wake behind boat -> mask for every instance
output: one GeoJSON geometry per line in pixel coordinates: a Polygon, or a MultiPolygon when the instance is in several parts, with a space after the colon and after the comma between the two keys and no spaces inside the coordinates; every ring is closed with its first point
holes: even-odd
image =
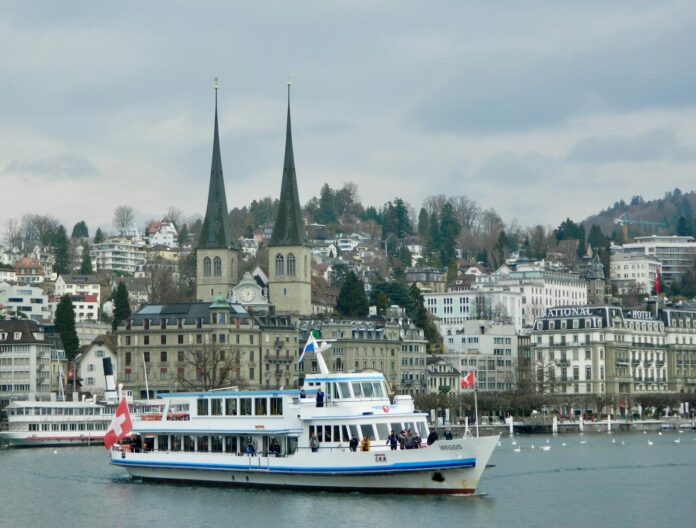
{"type": "Polygon", "coordinates": [[[133,419],[134,443],[114,446],[110,450],[111,463],[126,469],[131,477],[154,480],[225,484],[245,487],[432,494],[473,494],[498,440],[497,437],[469,437],[453,440],[439,440],[430,445],[420,441],[429,435],[426,413],[415,412],[411,395],[396,396],[392,402],[388,397],[386,381],[381,373],[329,373],[317,342],[307,345],[316,352],[320,373],[307,375],[301,390],[253,391],[219,391],[166,395],[164,411],[154,419],[133,419]]]}

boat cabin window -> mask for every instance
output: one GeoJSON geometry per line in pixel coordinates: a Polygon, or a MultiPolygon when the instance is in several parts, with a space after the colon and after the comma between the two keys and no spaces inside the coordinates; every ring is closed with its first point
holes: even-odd
{"type": "Polygon", "coordinates": [[[248,416],[252,415],[252,399],[250,398],[240,398],[240,415],[248,416]]]}
{"type": "MultiPolygon", "coordinates": [[[[378,434],[380,439],[386,440],[389,435],[389,429],[388,424],[384,423],[377,423],[376,425],[378,434]]],[[[398,434],[398,431],[395,431],[396,434],[398,434]]]]}
{"type": "Polygon", "coordinates": [[[263,416],[267,415],[268,407],[268,403],[267,398],[263,397],[264,398],[255,398],[255,416],[263,416]]]}
{"type": "Polygon", "coordinates": [[[162,451],[168,451],[169,449],[169,436],[167,435],[159,435],[158,438],[158,449],[162,451]]]}
{"type": "Polygon", "coordinates": [[[337,385],[342,398],[347,399],[351,398],[350,385],[348,382],[338,382],[337,385]]]}
{"type": "Polygon", "coordinates": [[[369,382],[362,382],[361,384],[364,397],[369,398],[374,397],[373,387],[371,383],[369,382]]]}
{"type": "Polygon", "coordinates": [[[344,442],[348,442],[350,439],[350,435],[348,429],[349,428],[345,425],[344,425],[342,426],[341,427],[342,435],[342,439],[344,442]]]}
{"type": "Polygon", "coordinates": [[[193,436],[187,435],[183,435],[183,450],[191,452],[191,451],[195,451],[195,437],[193,436]]]}
{"type": "Polygon", "coordinates": [[[212,435],[210,438],[210,451],[213,452],[222,452],[223,450],[223,436],[219,435],[212,435]]]}
{"type": "Polygon", "coordinates": [[[340,399],[341,397],[339,393],[338,387],[338,383],[330,383],[328,388],[332,398],[335,399],[340,399]]]}
{"type": "Polygon", "coordinates": [[[357,439],[361,439],[362,437],[360,434],[360,432],[357,425],[350,425],[349,427],[351,436],[355,436],[357,439]]]}
{"type": "Polygon", "coordinates": [[[400,423],[390,423],[390,428],[398,435],[403,429],[403,425],[400,423]]]}
{"type": "Polygon", "coordinates": [[[225,443],[225,452],[230,453],[237,453],[238,451],[238,446],[237,437],[235,436],[226,436],[224,441],[225,443]]]}
{"type": "Polygon", "coordinates": [[[424,422],[418,422],[417,424],[419,435],[422,438],[426,438],[428,435],[428,433],[426,425],[424,422]]]}
{"type": "Polygon", "coordinates": [[[352,386],[354,395],[356,398],[360,398],[363,396],[362,387],[360,382],[352,382],[352,386]]]}
{"type": "Polygon", "coordinates": [[[235,398],[227,398],[225,402],[225,414],[228,416],[233,416],[237,415],[237,399],[235,398]]]}
{"type": "Polygon", "coordinates": [[[361,439],[363,436],[367,436],[371,441],[376,439],[374,429],[372,424],[360,424],[361,434],[361,439]]]}
{"type": "Polygon", "coordinates": [[[283,414],[283,399],[280,397],[271,397],[270,400],[270,414],[273,416],[278,416],[283,414]]]}
{"type": "Polygon", "coordinates": [[[180,451],[182,446],[182,439],[180,435],[172,435],[171,437],[171,441],[170,450],[173,451],[180,451]]]}
{"type": "Polygon", "coordinates": [[[204,416],[208,415],[208,400],[206,399],[198,399],[197,402],[197,412],[198,416],[204,416]]]}
{"type": "Polygon", "coordinates": [[[218,416],[222,415],[222,399],[220,398],[214,398],[212,399],[211,400],[211,415],[218,416]]]}

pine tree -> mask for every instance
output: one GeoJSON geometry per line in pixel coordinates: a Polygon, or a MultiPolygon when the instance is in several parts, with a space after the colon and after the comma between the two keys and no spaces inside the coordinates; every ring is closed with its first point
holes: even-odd
{"type": "Polygon", "coordinates": [[[418,220],[418,233],[421,238],[421,244],[423,244],[427,239],[429,235],[429,217],[427,212],[425,208],[421,208],[419,213],[418,220]]]}
{"type": "Polygon", "coordinates": [[[95,233],[94,242],[94,244],[98,244],[103,242],[104,240],[104,236],[102,231],[100,227],[98,227],[95,233]]]}
{"type": "Polygon", "coordinates": [[[376,302],[377,313],[381,315],[385,314],[388,307],[388,299],[386,294],[384,291],[380,291],[377,295],[376,302]]]}
{"type": "Polygon", "coordinates": [[[52,244],[55,250],[55,261],[53,267],[54,272],[58,274],[65,274],[71,272],[69,249],[69,242],[65,228],[61,224],[56,231],[53,236],[52,244]]]}
{"type": "Polygon", "coordinates": [[[86,242],[83,246],[81,266],[79,272],[84,275],[92,274],[93,272],[92,263],[90,255],[90,246],[86,242]]]}
{"type": "Polygon", "coordinates": [[[341,316],[348,317],[366,317],[369,312],[369,304],[365,292],[363,282],[351,271],[346,276],[340,291],[337,301],[337,310],[341,316]]]}
{"type": "Polygon", "coordinates": [[[87,225],[83,219],[74,225],[72,232],[71,238],[75,239],[76,238],[85,238],[89,237],[89,231],[87,225]]]}
{"type": "Polygon", "coordinates": [[[119,282],[114,295],[114,319],[112,325],[112,329],[115,331],[120,323],[128,318],[131,314],[131,310],[129,302],[128,291],[124,283],[123,282],[119,282]]]}
{"type": "Polygon", "coordinates": [[[56,309],[55,316],[55,324],[56,330],[60,336],[68,360],[71,361],[79,351],[79,341],[75,327],[75,317],[74,310],[71,298],[67,294],[60,299],[56,309]]]}

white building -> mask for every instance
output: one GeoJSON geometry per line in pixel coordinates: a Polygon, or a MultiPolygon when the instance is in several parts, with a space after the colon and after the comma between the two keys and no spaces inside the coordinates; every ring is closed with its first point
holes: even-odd
{"type": "Polygon", "coordinates": [[[504,271],[499,270],[491,275],[477,277],[471,289],[483,292],[516,292],[521,294],[522,316],[522,324],[526,327],[531,327],[535,319],[541,315],[547,308],[559,306],[580,305],[587,304],[587,282],[576,273],[540,270],[526,270],[510,271],[505,267],[504,271]]]}
{"type": "Polygon", "coordinates": [[[103,367],[103,358],[110,358],[114,373],[118,372],[117,367],[117,355],[114,343],[115,336],[102,335],[97,338],[90,344],[82,347],[80,353],[76,356],[75,361],[77,368],[78,377],[82,379],[82,386],[84,391],[96,395],[103,395],[106,388],[105,383],[105,375],[103,367]]]}
{"type": "Polygon", "coordinates": [[[91,247],[90,254],[92,261],[94,271],[116,271],[130,274],[134,274],[137,270],[146,265],[146,253],[144,249],[144,245],[143,241],[122,239],[111,239],[99,244],[95,244],[91,247]]]}
{"type": "Polygon", "coordinates": [[[45,295],[42,289],[34,286],[26,285],[11,285],[4,282],[0,284],[0,305],[3,305],[6,311],[14,312],[18,314],[22,314],[28,318],[37,321],[46,321],[51,318],[51,314],[47,295],[45,295]]]}
{"type": "Polygon", "coordinates": [[[76,295],[83,296],[95,296],[98,304],[100,301],[100,294],[101,288],[98,279],[95,275],[69,275],[65,274],[58,277],[55,283],[55,295],[59,297],[67,294],[72,296],[76,295]]]}
{"type": "MultiPolygon", "coordinates": [[[[100,305],[96,295],[83,295],[73,294],[68,296],[70,296],[73,306],[76,322],[98,321],[100,305]]],[[[49,298],[49,307],[52,320],[55,318],[55,313],[61,297],[54,295],[49,298]]]]}
{"type": "Polygon", "coordinates": [[[653,236],[636,237],[635,242],[622,245],[624,253],[634,255],[651,256],[656,258],[662,265],[662,278],[665,284],[669,285],[673,279],[692,268],[696,259],[696,242],[692,236],[653,236]]]}
{"type": "Polygon", "coordinates": [[[614,286],[617,294],[621,295],[631,293],[651,294],[658,273],[662,274],[662,265],[658,259],[653,255],[647,255],[643,253],[633,252],[625,252],[621,246],[612,246],[610,260],[610,281],[614,286]]]}
{"type": "Polygon", "coordinates": [[[0,268],[0,282],[16,282],[17,280],[16,273],[14,269],[10,269],[0,268]]]}
{"type": "MultiPolygon", "coordinates": [[[[516,388],[517,374],[518,343],[515,327],[511,324],[503,324],[485,320],[467,320],[462,329],[456,332],[443,336],[443,352],[442,357],[460,372],[462,379],[471,371],[475,371],[476,389],[482,391],[508,391],[516,388]]],[[[458,383],[454,392],[470,391],[470,389],[461,389],[458,383]]]]}
{"type": "Polygon", "coordinates": [[[26,400],[31,396],[41,399],[49,399],[51,390],[51,361],[52,343],[46,338],[43,331],[36,322],[25,320],[0,320],[0,410],[13,400],[26,400]]]}
{"type": "Polygon", "coordinates": [[[173,223],[166,221],[162,221],[154,232],[150,237],[150,245],[154,246],[161,245],[169,248],[173,248],[177,246],[178,235],[175,227],[173,223]]]}
{"type": "Polygon", "coordinates": [[[505,290],[495,291],[491,289],[490,291],[452,291],[441,293],[423,293],[425,306],[429,313],[436,317],[440,332],[444,336],[462,330],[467,322],[474,319],[487,319],[513,325],[515,329],[520,330],[523,326],[523,308],[522,304],[523,294],[518,292],[505,290]]]}

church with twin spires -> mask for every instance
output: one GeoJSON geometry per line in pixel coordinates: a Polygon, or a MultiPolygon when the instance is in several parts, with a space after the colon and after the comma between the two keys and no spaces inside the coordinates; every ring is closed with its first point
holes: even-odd
{"type": "MultiPolygon", "coordinates": [[[[278,212],[271,239],[268,245],[268,291],[270,304],[274,306],[277,314],[312,315],[311,282],[311,251],[306,241],[299,197],[292,141],[290,107],[290,83],[288,83],[288,103],[285,153],[278,212]]],[[[240,283],[239,273],[241,261],[241,251],[233,236],[230,227],[220,151],[216,84],[215,91],[215,114],[212,161],[206,212],[196,250],[197,299],[211,302],[215,297],[231,298],[234,287],[240,283]]]]}

